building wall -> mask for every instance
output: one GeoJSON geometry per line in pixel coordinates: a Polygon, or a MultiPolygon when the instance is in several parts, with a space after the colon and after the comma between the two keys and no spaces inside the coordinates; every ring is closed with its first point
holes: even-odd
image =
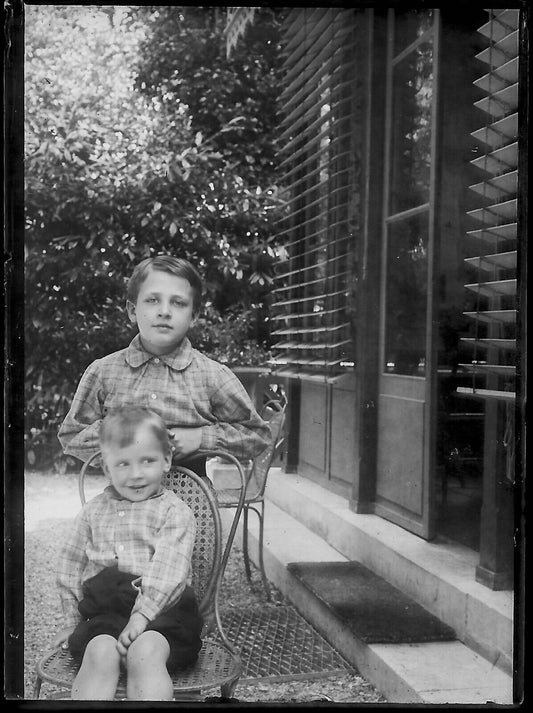
{"type": "Polygon", "coordinates": [[[356,415],[356,376],[350,375],[333,384],[303,381],[301,389],[299,452],[300,456],[298,470],[300,474],[322,483],[326,482],[332,490],[347,497],[350,496],[352,485],[358,474],[358,447],[356,415]]]}

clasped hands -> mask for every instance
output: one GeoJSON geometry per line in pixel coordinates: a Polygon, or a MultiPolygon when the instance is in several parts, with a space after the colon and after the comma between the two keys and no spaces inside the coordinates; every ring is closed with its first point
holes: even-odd
{"type": "Polygon", "coordinates": [[[135,612],[131,614],[128,622],[120,634],[117,640],[117,648],[121,656],[125,656],[130,645],[138,636],[144,632],[149,621],[144,615],[139,612],[135,612]]]}
{"type": "Polygon", "coordinates": [[[168,430],[171,440],[173,455],[181,457],[191,456],[199,450],[201,444],[202,432],[201,428],[168,427],[168,430]]]}
{"type": "MultiPolygon", "coordinates": [[[[118,637],[117,642],[117,649],[121,657],[125,657],[128,649],[132,642],[145,631],[149,621],[144,615],[139,612],[133,612],[130,616],[128,622],[118,637]]],[[[67,649],[66,642],[75,629],[75,625],[64,628],[56,634],[53,640],[53,645],[57,646],[61,645],[67,649]]]]}

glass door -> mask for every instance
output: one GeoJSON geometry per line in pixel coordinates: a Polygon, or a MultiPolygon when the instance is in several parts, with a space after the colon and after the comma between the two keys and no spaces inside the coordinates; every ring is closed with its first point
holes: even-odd
{"type": "Polygon", "coordinates": [[[439,10],[416,10],[398,11],[390,9],[388,23],[387,92],[380,314],[380,359],[376,496],[376,513],[426,538],[431,538],[434,533],[430,476],[433,468],[435,365],[433,328],[434,298],[435,215],[437,83],[439,28],[439,10]]]}

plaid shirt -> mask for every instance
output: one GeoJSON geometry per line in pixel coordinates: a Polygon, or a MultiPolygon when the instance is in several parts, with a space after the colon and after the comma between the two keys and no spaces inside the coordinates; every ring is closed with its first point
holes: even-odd
{"type": "Polygon", "coordinates": [[[105,568],[117,566],[120,571],[139,576],[139,592],[132,612],[140,612],[150,620],[177,602],[190,578],[191,559],[195,540],[196,524],[192,511],[175,493],[165,489],[145,501],[134,502],[121,498],[111,485],[86,504],[76,518],[61,553],[56,577],[66,626],[77,624],[81,619],[77,605],[83,597],[82,586],[85,581],[105,568]]]}
{"type": "Polygon", "coordinates": [[[108,409],[134,404],[149,407],[158,413],[168,426],[202,428],[200,451],[222,449],[242,460],[253,458],[267,446],[271,438],[269,425],[260,418],[242,384],[229,368],[205,356],[192,347],[187,337],[174,352],[161,356],[155,356],[144,349],[138,334],[126,348],[91,363],[81,378],[70,409],[57,434],[65,452],[85,461],[99,449],[98,434],[100,423],[108,409]]]}

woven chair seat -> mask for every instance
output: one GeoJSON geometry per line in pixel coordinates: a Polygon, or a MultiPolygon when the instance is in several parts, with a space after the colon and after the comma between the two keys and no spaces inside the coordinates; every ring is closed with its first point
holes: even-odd
{"type": "MultiPolygon", "coordinates": [[[[175,693],[184,693],[197,691],[209,686],[221,686],[232,681],[242,673],[242,664],[239,658],[232,654],[221,644],[212,640],[204,640],[197,662],[193,666],[174,672],[171,676],[175,693]]],[[[58,648],[49,652],[38,661],[37,672],[45,682],[70,689],[73,683],[80,664],[75,660],[68,649],[58,648]]],[[[118,685],[116,697],[123,698],[126,694],[126,682],[125,675],[121,674],[118,685]]]]}

